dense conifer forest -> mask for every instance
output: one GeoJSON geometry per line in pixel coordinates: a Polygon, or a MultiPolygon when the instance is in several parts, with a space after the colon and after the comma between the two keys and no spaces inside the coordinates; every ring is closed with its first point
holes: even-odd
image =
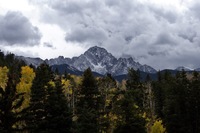
{"type": "Polygon", "coordinates": [[[158,80],[153,82],[148,74],[144,83],[140,81],[139,71],[128,69],[128,79],[118,83],[109,73],[103,77],[94,77],[90,69],[86,69],[82,76],[77,76],[68,74],[60,75],[52,71],[51,67],[44,63],[36,68],[33,66],[27,66],[24,62],[19,60],[12,54],[5,55],[0,51],[0,132],[5,133],[55,133],[141,133],[200,133],[200,74],[194,71],[192,74],[188,74],[184,71],[178,72],[175,76],[166,71],[163,75],[158,71],[158,80]]]}

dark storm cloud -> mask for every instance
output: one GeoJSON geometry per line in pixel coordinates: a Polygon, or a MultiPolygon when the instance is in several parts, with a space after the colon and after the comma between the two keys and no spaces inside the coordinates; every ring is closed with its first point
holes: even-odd
{"type": "Polygon", "coordinates": [[[41,37],[41,35],[38,28],[33,26],[28,19],[19,12],[6,12],[8,13],[4,16],[0,16],[0,40],[1,44],[10,45],[16,45],[31,46],[38,45],[40,41],[41,37]]]}
{"type": "Polygon", "coordinates": [[[91,46],[98,45],[105,47],[110,52],[119,57],[119,56],[130,55],[143,64],[148,64],[158,69],[163,68],[174,68],[181,65],[196,67],[200,65],[197,60],[199,56],[200,46],[200,25],[199,27],[200,19],[200,9],[199,11],[200,4],[194,4],[183,12],[179,11],[175,6],[168,7],[166,6],[160,7],[147,1],[145,2],[134,0],[86,0],[88,1],[80,0],[52,0],[43,2],[43,4],[38,4],[41,8],[42,13],[41,18],[42,22],[57,24],[66,32],[65,40],[68,42],[75,42],[83,47],[87,48],[91,46]]]}

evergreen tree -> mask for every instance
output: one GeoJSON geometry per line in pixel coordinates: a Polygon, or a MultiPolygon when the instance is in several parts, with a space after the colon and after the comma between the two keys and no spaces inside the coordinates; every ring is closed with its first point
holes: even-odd
{"type": "Polygon", "coordinates": [[[146,122],[144,118],[142,116],[143,112],[141,112],[140,108],[137,106],[135,102],[132,94],[128,91],[126,93],[125,91],[124,97],[118,102],[120,102],[119,107],[117,113],[118,111],[118,116],[120,119],[115,130],[114,129],[114,133],[135,133],[133,132],[140,133],[146,133],[146,129],[145,126],[146,122]]]}
{"type": "Polygon", "coordinates": [[[88,69],[84,71],[82,83],[80,87],[81,90],[80,91],[78,100],[76,108],[76,114],[78,118],[77,121],[77,132],[84,133],[84,132],[93,133],[97,133],[99,130],[98,122],[99,114],[99,93],[97,85],[97,82],[92,73],[90,68],[88,68],[88,69]]]}
{"type": "Polygon", "coordinates": [[[187,118],[187,101],[189,85],[189,81],[186,76],[186,72],[184,71],[183,70],[180,74],[178,71],[174,80],[166,80],[166,82],[164,85],[164,87],[166,87],[165,95],[166,93],[164,108],[163,107],[164,118],[163,120],[166,126],[167,133],[168,132],[174,132],[189,133],[190,131],[191,130],[187,128],[187,118]]]}
{"type": "Polygon", "coordinates": [[[128,133],[135,132],[140,133],[144,133],[146,132],[145,125],[146,121],[145,120],[142,116],[143,112],[143,98],[144,94],[138,71],[133,70],[135,69],[130,69],[128,73],[128,78],[126,86],[127,90],[124,94],[124,97],[118,102],[120,102],[119,106],[118,117],[122,119],[120,120],[117,126],[117,127],[114,132],[117,133],[124,133],[124,132],[128,133]]]}
{"type": "Polygon", "coordinates": [[[4,66],[7,66],[9,70],[10,73],[12,73],[12,75],[15,75],[16,80],[19,80],[20,76],[21,67],[26,65],[25,62],[14,57],[16,56],[13,54],[7,54],[6,56],[5,54],[4,61],[4,66]]]}
{"type": "Polygon", "coordinates": [[[33,82],[31,89],[30,101],[30,105],[29,110],[27,116],[27,128],[32,132],[41,132],[46,130],[44,125],[46,121],[45,119],[47,114],[45,107],[47,97],[47,93],[48,83],[52,80],[53,76],[51,69],[47,64],[41,64],[36,70],[36,76],[33,82]]]}
{"type": "Polygon", "coordinates": [[[72,115],[71,111],[68,106],[68,102],[64,94],[60,78],[55,81],[55,86],[49,85],[47,92],[48,93],[46,107],[47,114],[45,120],[46,118],[46,124],[45,122],[46,128],[46,132],[51,133],[59,132],[60,133],[69,133],[71,132],[72,122],[72,115]]]}
{"type": "Polygon", "coordinates": [[[139,71],[140,70],[136,71],[132,68],[130,70],[129,68],[128,74],[128,78],[126,83],[126,87],[130,94],[131,92],[133,96],[134,97],[132,97],[136,105],[140,107],[141,110],[143,108],[144,98],[144,88],[141,83],[140,80],[140,75],[139,71]]]}
{"type": "Polygon", "coordinates": [[[20,131],[22,127],[16,127],[16,123],[24,120],[24,114],[25,108],[24,110],[16,111],[21,107],[24,100],[24,94],[22,93],[16,93],[16,80],[14,76],[14,75],[9,74],[8,79],[7,85],[6,85],[5,89],[1,88],[0,89],[0,132],[3,133],[9,133],[13,132],[20,131]]]}
{"type": "Polygon", "coordinates": [[[165,71],[164,74],[161,74],[160,70],[157,74],[158,76],[158,81],[153,82],[152,85],[153,89],[153,93],[155,104],[155,114],[158,119],[163,119],[164,117],[164,108],[166,104],[165,105],[167,99],[166,96],[168,93],[166,92],[170,92],[174,83],[174,79],[169,71],[165,71]]]}
{"type": "Polygon", "coordinates": [[[163,114],[164,100],[165,99],[164,96],[164,91],[162,87],[162,83],[163,81],[162,76],[160,70],[157,74],[158,76],[158,80],[153,82],[152,81],[152,85],[153,89],[152,88],[153,93],[155,106],[154,109],[155,107],[154,111],[155,109],[155,114],[157,117],[158,118],[163,118],[163,114]]]}
{"type": "Polygon", "coordinates": [[[199,98],[200,94],[200,76],[198,72],[194,71],[193,74],[193,79],[192,77],[191,82],[188,92],[188,96],[187,101],[188,105],[186,109],[187,109],[188,113],[187,111],[187,123],[188,131],[189,129],[191,133],[199,133],[200,131],[200,113],[199,115],[200,109],[200,96],[199,98]]]}

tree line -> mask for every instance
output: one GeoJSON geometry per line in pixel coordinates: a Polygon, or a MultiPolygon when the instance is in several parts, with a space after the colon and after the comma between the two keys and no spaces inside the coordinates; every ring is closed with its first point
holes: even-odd
{"type": "Polygon", "coordinates": [[[10,54],[5,55],[0,51],[0,132],[3,133],[24,133],[35,133],[39,132],[46,133],[97,133],[166,133],[200,133],[200,97],[200,77],[198,71],[189,76],[185,71],[178,72],[175,76],[166,71],[163,75],[158,71],[158,81],[151,81],[150,76],[147,75],[145,82],[141,82],[139,72],[132,69],[128,69],[128,79],[119,83],[109,74],[103,77],[94,77],[90,68],[86,69],[81,77],[68,74],[60,75],[52,71],[51,67],[44,63],[36,68],[33,66],[27,66],[23,61],[16,59],[14,55],[10,54]]]}

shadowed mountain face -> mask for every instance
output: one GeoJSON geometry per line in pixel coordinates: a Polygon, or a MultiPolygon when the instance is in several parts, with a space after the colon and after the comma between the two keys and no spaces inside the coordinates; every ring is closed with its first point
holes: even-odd
{"type": "MultiPolygon", "coordinates": [[[[156,73],[156,70],[153,68],[147,65],[142,65],[139,63],[134,61],[132,57],[126,58],[122,58],[122,57],[118,59],[115,57],[105,49],[100,47],[95,46],[90,48],[89,48],[85,53],[80,55],[81,56],[70,58],[65,58],[62,56],[60,56],[57,58],[47,60],[46,58],[45,62],[49,64],[50,66],[55,65],[67,64],[80,71],[83,71],[90,67],[92,71],[99,73],[103,75],[107,73],[111,73],[113,75],[120,75],[127,74],[128,67],[129,68],[133,68],[133,69],[142,71],[148,73],[156,73]]],[[[36,66],[38,66],[42,61],[42,60],[37,58],[33,58],[19,57],[27,62],[27,64],[32,64],[36,66]]]]}

